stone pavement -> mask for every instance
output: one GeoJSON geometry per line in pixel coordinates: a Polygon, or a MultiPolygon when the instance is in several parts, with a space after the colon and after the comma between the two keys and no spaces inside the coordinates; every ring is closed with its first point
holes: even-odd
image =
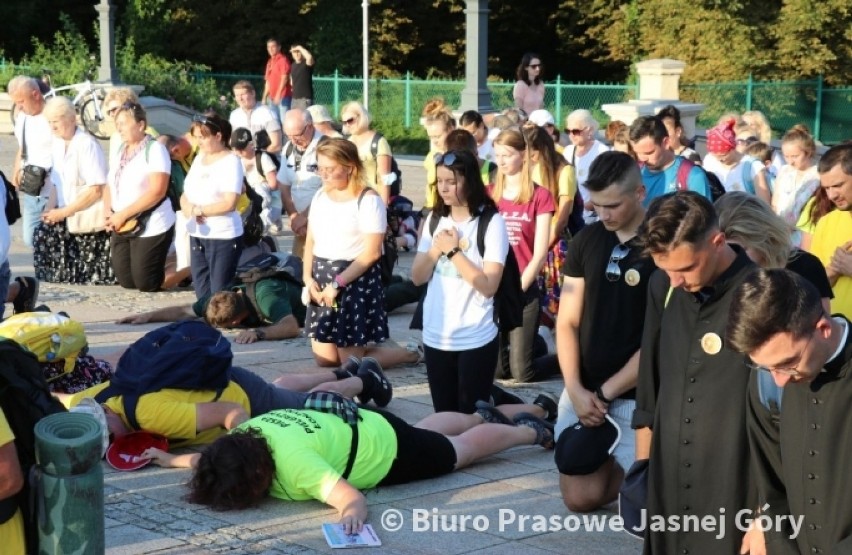
{"type": "MultiPolygon", "coordinates": [[[[412,484],[367,490],[370,519],[382,542],[381,553],[434,553],[444,555],[460,553],[518,554],[525,553],[627,554],[640,552],[641,544],[626,534],[608,529],[613,510],[591,514],[604,531],[584,531],[584,517],[572,514],[562,505],[551,451],[535,447],[516,448],[448,476],[412,484]]],[[[238,512],[214,512],[183,501],[189,471],[148,467],[136,472],[117,472],[105,463],[106,542],[108,555],[233,553],[306,554],[330,552],[321,531],[321,524],[335,521],[335,512],[319,502],[287,502],[270,499],[257,508],[238,512]]],[[[193,302],[193,292],[142,293],[107,287],[42,284],[39,302],[65,312],[85,323],[92,354],[111,357],[156,325],[120,326],[114,323],[120,316],[169,305],[193,302]]],[[[283,374],[315,369],[307,339],[298,339],[233,346],[236,364],[252,369],[270,381],[283,374]]],[[[395,396],[388,409],[413,423],[432,411],[423,365],[388,370],[395,396]]],[[[421,205],[423,172],[418,161],[400,160],[404,175],[404,193],[421,205]]],[[[19,239],[19,224],[14,227],[10,261],[13,275],[32,275],[32,257],[19,239]]],[[[389,316],[391,340],[401,343],[420,336],[407,328],[413,309],[410,305],[389,316]]],[[[505,386],[530,401],[541,391],[561,392],[561,380],[534,384],[505,386]]],[[[9,174],[15,149],[14,141],[6,135],[0,137],[0,168],[9,174]]],[[[406,273],[414,256],[410,254],[401,257],[400,273],[406,273]]],[[[289,248],[290,236],[278,237],[282,249],[289,248]]]]}

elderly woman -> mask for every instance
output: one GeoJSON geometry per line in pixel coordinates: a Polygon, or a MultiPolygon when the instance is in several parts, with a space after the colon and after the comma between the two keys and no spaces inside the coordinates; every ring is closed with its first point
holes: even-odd
{"type": "Polygon", "coordinates": [[[104,189],[104,211],[106,215],[106,229],[114,234],[110,239],[112,266],[119,283],[124,288],[146,291],[157,291],[163,282],[165,262],[174,234],[175,214],[167,195],[171,163],[166,148],[146,133],[147,117],[141,105],[134,103],[124,103],[118,109],[115,116],[117,128],[123,144],[110,159],[108,187],[104,189]]]}
{"type": "Polygon", "coordinates": [[[243,222],[237,210],[237,203],[242,192],[244,172],[240,158],[228,149],[232,130],[229,122],[215,113],[195,117],[191,127],[191,134],[199,144],[199,152],[192,165],[184,183],[184,192],[180,201],[182,214],[186,217],[191,247],[191,269],[194,289],[198,300],[224,289],[233,281],[243,245],[243,222]]]}
{"type": "Polygon", "coordinates": [[[363,105],[358,102],[354,101],[346,104],[341,110],[341,119],[345,130],[350,134],[348,138],[355,144],[366,173],[367,185],[379,192],[386,207],[392,197],[399,194],[400,184],[396,182],[398,177],[391,171],[392,155],[391,148],[387,140],[378,132],[370,128],[371,122],[371,115],[363,105]],[[375,153],[372,143],[376,144],[375,153]]]}
{"type": "Polygon", "coordinates": [[[385,206],[378,194],[366,187],[365,173],[356,146],[346,139],[323,138],[317,148],[318,172],[322,178],[323,186],[312,199],[305,247],[303,300],[308,307],[305,327],[311,340],[315,359],[320,366],[338,366],[350,356],[361,358],[368,354],[385,367],[405,363],[417,363],[421,353],[398,348],[382,348],[371,344],[384,342],[389,336],[379,260],[387,223],[385,206]]]}
{"type": "MultiPolygon", "coordinates": [[[[119,107],[126,103],[139,103],[139,99],[135,91],[128,87],[116,87],[108,90],[103,102],[104,113],[114,122],[119,107]]],[[[118,152],[123,142],[119,132],[117,130],[110,135],[108,152],[110,160],[118,152]]],[[[158,133],[148,125],[145,132],[155,138],[158,137],[158,133]]]]}
{"type": "Polygon", "coordinates": [[[601,142],[595,139],[600,125],[588,110],[580,109],[572,112],[567,116],[565,133],[569,135],[571,144],[563,150],[563,156],[570,165],[574,167],[577,183],[586,207],[584,211],[584,218],[587,223],[593,223],[598,219],[592,208],[590,201],[590,193],[585,187],[585,182],[588,177],[589,168],[596,157],[610,149],[601,142]]]}
{"type": "Polygon", "coordinates": [[[104,217],[102,195],[107,179],[107,164],[101,147],[93,137],[77,127],[74,106],[67,97],[54,97],[47,102],[44,112],[54,136],[52,152],[53,180],[56,187],[57,206],[44,212],[34,234],[34,267],[38,280],[56,283],[94,284],[113,284],[115,279],[110,262],[109,234],[104,231],[104,217]]]}

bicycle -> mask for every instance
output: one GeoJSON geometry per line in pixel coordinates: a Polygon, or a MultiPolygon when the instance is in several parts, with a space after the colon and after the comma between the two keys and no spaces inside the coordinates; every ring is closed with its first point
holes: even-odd
{"type": "MultiPolygon", "coordinates": [[[[107,125],[103,103],[106,93],[104,87],[96,87],[92,81],[92,74],[87,71],[86,78],[83,82],[54,88],[51,79],[51,74],[49,70],[43,70],[41,79],[37,79],[40,88],[45,100],[67,91],[77,91],[72,102],[85,130],[97,138],[105,140],[109,138],[112,127],[107,125]]],[[[17,106],[13,106],[10,114],[14,125],[17,114],[17,106]]]]}

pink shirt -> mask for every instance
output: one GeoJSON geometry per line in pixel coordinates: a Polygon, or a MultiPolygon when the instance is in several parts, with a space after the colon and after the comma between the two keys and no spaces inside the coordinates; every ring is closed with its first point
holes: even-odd
{"type": "MultiPolygon", "coordinates": [[[[552,194],[542,186],[535,185],[533,197],[527,204],[521,204],[502,198],[496,201],[499,212],[505,221],[510,245],[514,252],[521,272],[525,270],[532,258],[535,242],[536,220],[538,215],[548,213],[553,214],[556,209],[552,194]]],[[[490,195],[493,191],[493,184],[487,188],[490,195]]]]}
{"type": "Polygon", "coordinates": [[[545,88],[544,83],[528,85],[522,81],[517,81],[514,86],[513,92],[513,96],[516,106],[522,109],[528,115],[534,111],[543,108],[544,104],[545,88]]]}

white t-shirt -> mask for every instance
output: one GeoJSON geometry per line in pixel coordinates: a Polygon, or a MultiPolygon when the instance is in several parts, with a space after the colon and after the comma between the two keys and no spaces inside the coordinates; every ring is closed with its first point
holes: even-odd
{"type": "Polygon", "coordinates": [[[17,117],[15,124],[14,133],[19,145],[23,148],[23,140],[24,134],[26,139],[27,153],[26,160],[22,160],[22,165],[34,165],[44,168],[51,168],[52,160],[51,161],[53,138],[54,138],[44,113],[33,116],[22,114],[17,117]]]}
{"type": "MultiPolygon", "coordinates": [[[[468,350],[480,347],[493,340],[498,330],[494,320],[494,299],[482,295],[463,279],[451,260],[442,255],[436,264],[429,282],[423,308],[423,343],[433,348],[446,351],[468,350]]],[[[461,223],[455,222],[450,217],[441,217],[435,232],[455,228],[459,233],[464,255],[476,266],[483,267],[485,261],[504,264],[509,247],[505,221],[499,214],[494,214],[485,235],[485,248],[484,257],[480,255],[477,243],[478,218],[473,218],[461,223]]],[[[431,248],[432,236],[429,232],[432,212],[426,219],[417,252],[426,252],[431,248]]]]}
{"type": "Polygon", "coordinates": [[[483,143],[477,147],[478,153],[478,157],[483,160],[489,161],[493,161],[494,157],[494,152],[492,139],[487,137],[483,143]]]}
{"type": "MultiPolygon", "coordinates": [[[[171,161],[167,150],[165,146],[153,139],[149,139],[151,143],[141,150],[127,163],[120,176],[120,183],[116,183],[116,174],[120,163],[123,147],[111,158],[108,179],[112,211],[117,212],[131,205],[143,194],[149,189],[148,173],[163,173],[170,174],[171,168],[171,161]]],[[[168,199],[164,199],[153,212],[143,233],[140,237],[150,237],[164,233],[170,229],[175,223],[175,213],[168,199]]]]}
{"type": "Polygon", "coordinates": [[[309,224],[314,241],[313,256],[333,260],[354,260],[364,249],[364,234],[384,233],[387,225],[385,206],[378,194],[366,193],[361,198],[360,205],[357,198],[340,202],[333,201],[323,189],[316,193],[311,203],[311,210],[309,216],[309,224]]]}
{"type": "Polygon", "coordinates": [[[281,125],[278,120],[272,113],[267,106],[260,104],[256,104],[254,108],[248,113],[239,107],[231,112],[229,119],[232,129],[243,128],[247,128],[251,131],[253,135],[259,131],[265,129],[269,133],[281,130],[281,125]]]}
{"type": "Polygon", "coordinates": [[[754,187],[754,181],[756,176],[764,167],[762,163],[749,156],[743,156],[739,162],[735,165],[730,167],[723,165],[713,154],[708,154],[703,161],[703,166],[705,171],[714,173],[717,176],[727,192],[735,191],[753,193],[746,185],[746,177],[749,173],[752,187],[754,187]]]}
{"type": "MultiPolygon", "coordinates": [[[[595,140],[590,149],[583,156],[575,156],[574,151],[576,147],[573,144],[564,148],[563,155],[568,164],[574,164],[577,183],[585,204],[590,201],[590,191],[584,186],[589,174],[589,169],[594,159],[602,153],[610,150],[610,148],[599,141],[595,140]]],[[[591,211],[584,210],[584,219],[588,224],[597,221],[597,216],[591,211]]]]}
{"type": "MultiPolygon", "coordinates": [[[[228,153],[209,165],[204,164],[205,157],[204,153],[198,153],[184,181],[184,193],[191,205],[205,205],[221,201],[224,193],[241,194],[243,185],[243,165],[234,153],[228,153]]],[[[233,210],[228,214],[205,217],[204,223],[198,224],[195,217],[190,217],[187,223],[187,230],[191,236],[209,239],[230,239],[241,236],[243,232],[242,221],[237,211],[233,210]]]]}
{"type": "Polygon", "coordinates": [[[323,135],[314,129],[314,136],[304,153],[299,154],[295,147],[285,146],[282,152],[292,151],[282,163],[278,173],[278,181],[285,187],[290,187],[292,199],[297,211],[301,212],[311,205],[312,200],[322,185],[322,180],[317,173],[317,158],[316,149],[319,141],[323,135]]]}
{"type": "Polygon", "coordinates": [[[73,137],[67,145],[63,139],[54,138],[52,149],[53,182],[56,186],[57,194],[57,207],[64,207],[73,203],[77,196],[78,190],[83,187],[107,184],[107,167],[106,160],[103,150],[95,139],[78,127],[73,137]]]}

